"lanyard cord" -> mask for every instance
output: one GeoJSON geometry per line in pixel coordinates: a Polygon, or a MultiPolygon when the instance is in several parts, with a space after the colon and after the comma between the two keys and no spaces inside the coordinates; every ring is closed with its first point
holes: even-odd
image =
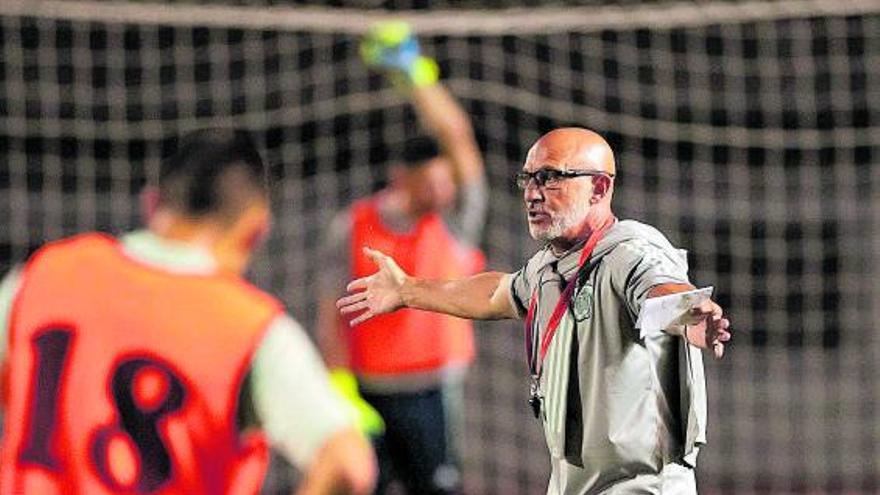
{"type": "Polygon", "coordinates": [[[541,339],[539,353],[534,350],[536,335],[536,313],[540,283],[532,295],[525,320],[526,340],[526,349],[530,373],[534,377],[539,377],[543,369],[544,360],[564,314],[571,300],[580,272],[589,260],[595,247],[616,219],[612,216],[601,228],[591,234],[583,248],[575,275],[568,281],[564,290],[560,296],[548,322],[547,327],[541,339]]]}

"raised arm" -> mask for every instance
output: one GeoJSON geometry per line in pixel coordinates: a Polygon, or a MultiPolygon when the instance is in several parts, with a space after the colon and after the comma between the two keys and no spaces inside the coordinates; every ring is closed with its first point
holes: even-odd
{"type": "Polygon", "coordinates": [[[464,318],[486,320],[518,318],[518,313],[509,299],[510,275],[499,272],[485,272],[461,280],[431,280],[415,278],[405,273],[390,256],[369,248],[364,248],[364,252],[376,263],[379,269],[372,275],[352,281],[346,288],[351,293],[337,301],[337,306],[342,314],[357,314],[350,322],[355,325],[377,315],[391,312],[405,307],[441,313],[464,318]]]}
{"type": "Polygon", "coordinates": [[[396,87],[407,94],[415,110],[421,124],[438,142],[452,162],[456,180],[461,185],[477,183],[483,179],[483,160],[476,142],[470,118],[458,102],[439,80],[439,71],[435,60],[422,55],[418,41],[407,24],[399,21],[378,23],[364,38],[361,45],[362,56],[368,67],[383,72],[396,87]]]}
{"type": "Polygon", "coordinates": [[[422,124],[438,142],[452,163],[456,181],[461,185],[472,184],[483,180],[484,169],[482,156],[477,145],[470,119],[459,103],[442,83],[436,82],[432,84],[409,88],[410,99],[422,124]]]}

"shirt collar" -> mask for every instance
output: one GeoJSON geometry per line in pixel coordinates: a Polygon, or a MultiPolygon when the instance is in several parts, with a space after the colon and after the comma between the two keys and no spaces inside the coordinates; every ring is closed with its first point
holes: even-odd
{"type": "Polygon", "coordinates": [[[121,241],[123,249],[126,255],[140,262],[159,268],[179,273],[198,274],[210,274],[216,272],[218,268],[215,257],[208,249],[188,243],[166,239],[148,230],[138,230],[122,236],[121,241]]]}

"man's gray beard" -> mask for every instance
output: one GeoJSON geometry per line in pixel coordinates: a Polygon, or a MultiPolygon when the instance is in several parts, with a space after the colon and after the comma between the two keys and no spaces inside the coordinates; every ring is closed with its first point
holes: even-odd
{"type": "Polygon", "coordinates": [[[564,232],[579,224],[586,218],[591,206],[588,198],[583,198],[582,200],[575,202],[572,208],[566,214],[556,217],[548,228],[541,232],[535,232],[533,226],[529,224],[530,235],[536,240],[542,242],[550,242],[562,236],[564,232]]]}

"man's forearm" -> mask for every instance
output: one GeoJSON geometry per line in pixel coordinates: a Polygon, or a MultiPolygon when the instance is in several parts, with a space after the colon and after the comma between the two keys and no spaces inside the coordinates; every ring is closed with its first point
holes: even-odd
{"type": "Polygon", "coordinates": [[[349,355],[347,342],[341,334],[341,329],[338,312],[335,305],[335,299],[321,292],[318,304],[317,333],[317,345],[328,368],[342,367],[346,369],[349,365],[349,355]]]}
{"type": "MultiPolygon", "coordinates": [[[[663,330],[667,333],[674,335],[683,337],[690,344],[703,349],[712,349],[712,344],[706,341],[706,336],[710,322],[711,316],[708,318],[703,318],[697,321],[686,324],[677,324],[663,330]]],[[[648,294],[648,298],[659,297],[666,295],[694,290],[695,286],[685,283],[668,283],[656,286],[651,289],[648,294]]]]}
{"type": "Polygon", "coordinates": [[[481,179],[483,172],[482,158],[475,139],[470,119],[459,103],[441,83],[428,86],[411,88],[410,98],[422,125],[432,134],[453,162],[456,178],[461,183],[470,183],[481,179]]]}
{"type": "MultiPolygon", "coordinates": [[[[647,298],[651,298],[660,297],[672,294],[694,290],[695,287],[687,283],[666,283],[652,287],[647,294],[647,298]]],[[[675,325],[671,327],[663,330],[667,333],[673,335],[685,337],[688,342],[694,345],[698,345],[690,340],[689,340],[683,325],[675,325]]],[[[694,337],[693,332],[691,337],[694,337]]]]}
{"type": "Polygon", "coordinates": [[[449,281],[408,278],[399,291],[406,307],[436,312],[469,319],[492,320],[518,317],[516,313],[509,302],[507,295],[507,274],[499,272],[486,272],[464,279],[449,281]]]}

